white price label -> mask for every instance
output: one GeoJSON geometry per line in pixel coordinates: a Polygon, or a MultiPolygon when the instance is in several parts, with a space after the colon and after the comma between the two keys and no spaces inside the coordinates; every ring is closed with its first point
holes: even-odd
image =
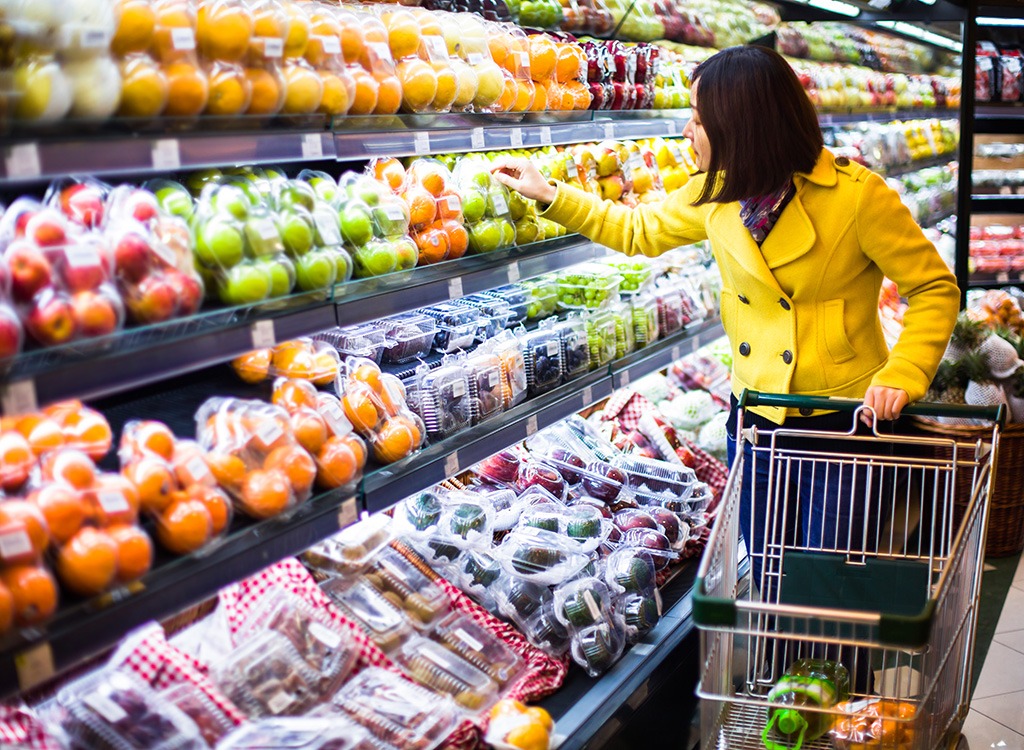
{"type": "Polygon", "coordinates": [[[204,480],[212,474],[205,460],[200,456],[196,455],[191,458],[185,466],[185,471],[190,479],[192,484],[196,484],[204,480]]]}
{"type": "Polygon", "coordinates": [[[264,444],[269,446],[274,443],[284,434],[283,430],[277,422],[273,419],[268,419],[259,426],[256,431],[256,435],[264,444]]]}
{"type": "Polygon", "coordinates": [[[251,327],[251,340],[253,348],[260,349],[273,347],[276,343],[276,336],[274,320],[261,320],[253,323],[251,327]]]}
{"type": "Polygon", "coordinates": [[[324,644],[329,649],[337,649],[342,640],[342,636],[338,633],[330,629],[318,622],[311,622],[309,626],[309,633],[317,640],[324,644]]]}
{"type": "Polygon", "coordinates": [[[454,451],[445,458],[444,466],[444,470],[446,477],[452,477],[456,475],[460,472],[460,467],[458,451],[454,451]]]}
{"type": "Polygon", "coordinates": [[[131,509],[124,493],[116,490],[108,490],[97,493],[97,501],[104,512],[110,514],[123,513],[131,509]]]}
{"type": "Polygon", "coordinates": [[[32,543],[27,531],[24,529],[18,529],[0,533],[0,559],[8,561],[33,553],[33,548],[32,543]]]}
{"type": "Polygon", "coordinates": [[[150,246],[156,256],[167,266],[172,268],[176,267],[176,263],[177,259],[172,249],[161,241],[153,241],[150,246]]]}
{"type": "Polygon", "coordinates": [[[5,161],[6,177],[13,179],[22,179],[38,177],[42,171],[39,151],[37,143],[25,143],[12,146],[7,150],[5,161]]]}
{"type": "Polygon", "coordinates": [[[528,437],[533,435],[537,432],[538,428],[538,421],[536,415],[530,415],[527,420],[526,427],[526,432],[528,437]]]}
{"type": "Polygon", "coordinates": [[[484,55],[479,52],[469,52],[467,55],[467,62],[472,66],[476,66],[484,62],[484,55]]]}
{"type": "Polygon", "coordinates": [[[523,139],[522,130],[519,128],[514,128],[510,130],[510,142],[511,148],[521,148],[523,145],[523,139]]]}
{"type": "Polygon", "coordinates": [[[5,416],[15,416],[34,412],[38,410],[38,404],[34,382],[31,378],[10,383],[0,392],[0,405],[5,416]]]}
{"type": "Polygon", "coordinates": [[[542,126],[540,129],[540,144],[543,146],[548,146],[552,144],[552,132],[550,126],[542,126]]]}
{"type": "Polygon", "coordinates": [[[321,405],[320,410],[323,417],[324,417],[333,433],[340,436],[345,435],[352,431],[352,426],[345,416],[340,405],[337,402],[331,401],[321,405]]]}
{"type": "Polygon", "coordinates": [[[593,393],[592,386],[586,386],[583,391],[583,406],[589,406],[593,401],[593,393]]]}
{"type": "Polygon", "coordinates": [[[116,724],[127,718],[127,712],[118,704],[101,693],[94,693],[84,695],[83,702],[97,714],[109,723],[116,724]]]}
{"type": "Polygon", "coordinates": [[[486,380],[488,389],[492,390],[498,386],[501,379],[501,374],[499,370],[493,370],[488,373],[486,380]]]}
{"type": "Polygon", "coordinates": [[[433,34],[422,36],[429,57],[435,62],[441,62],[447,60],[449,56],[447,47],[443,37],[433,34]]]}
{"type": "Polygon", "coordinates": [[[358,519],[358,515],[355,498],[348,498],[341,504],[338,515],[338,521],[339,529],[344,529],[352,525],[358,519]]]}
{"type": "Polygon", "coordinates": [[[367,47],[376,57],[378,61],[388,63],[392,62],[392,58],[389,45],[383,42],[372,42],[367,43],[367,47]]]}
{"type": "Polygon", "coordinates": [[[471,149],[478,150],[485,148],[485,139],[484,132],[482,127],[476,127],[471,130],[470,139],[471,137],[471,149]]]}
{"type": "Polygon", "coordinates": [[[465,395],[466,391],[466,385],[464,381],[460,380],[457,380],[452,383],[452,398],[456,399],[461,398],[465,395]]]}
{"type": "Polygon", "coordinates": [[[603,125],[604,138],[607,140],[613,140],[615,136],[615,128],[614,123],[608,122],[603,125]]]}
{"type": "Polygon", "coordinates": [[[337,36],[322,35],[322,36],[313,36],[321,42],[325,55],[336,55],[341,53],[341,45],[340,40],[337,36]]]}
{"type": "Polygon", "coordinates": [[[192,29],[187,27],[176,27],[171,29],[171,39],[173,49],[177,51],[190,51],[196,49],[196,43],[195,36],[192,29]]]}
{"type": "Polygon", "coordinates": [[[294,702],[291,694],[284,692],[279,692],[269,699],[266,703],[266,707],[269,713],[273,715],[278,715],[289,709],[294,702]]]}
{"type": "Polygon", "coordinates": [[[630,383],[630,374],[628,370],[626,370],[621,373],[620,378],[621,387],[627,387],[630,383]]]}
{"type": "Polygon", "coordinates": [[[445,200],[449,211],[453,212],[457,212],[461,210],[461,201],[458,195],[452,195],[446,196],[445,200]]]}
{"type": "Polygon", "coordinates": [[[264,240],[268,240],[281,239],[276,225],[270,217],[262,217],[255,220],[253,225],[260,238],[264,240]]]}
{"type": "Polygon", "coordinates": [[[571,154],[566,154],[565,159],[565,166],[567,175],[567,179],[573,179],[579,177],[578,167],[574,158],[571,154]]]}
{"type": "Polygon", "coordinates": [[[75,268],[99,264],[100,260],[99,255],[95,247],[91,245],[85,245],[79,244],[67,248],[65,252],[65,256],[68,266],[75,268]]]}
{"type": "Polygon", "coordinates": [[[277,37],[263,37],[262,39],[264,52],[263,53],[265,58],[279,58],[283,57],[284,47],[284,40],[277,37]]]}
{"type": "Polygon", "coordinates": [[[681,351],[679,346],[674,346],[671,351],[671,356],[673,361],[679,360],[681,357],[681,351]]]}
{"type": "Polygon", "coordinates": [[[552,357],[559,353],[560,346],[560,342],[556,340],[549,340],[546,345],[546,352],[549,357],[552,357]]]}
{"type": "Polygon", "coordinates": [[[448,295],[450,300],[460,299],[463,295],[463,286],[461,277],[456,277],[448,280],[448,295]]]}
{"type": "Polygon", "coordinates": [[[461,628],[457,628],[452,632],[456,637],[472,651],[483,652],[484,648],[483,644],[463,629],[461,628]]]}
{"type": "Polygon", "coordinates": [[[322,158],[324,154],[322,139],[320,133],[308,133],[303,136],[301,147],[303,158],[308,159],[322,158]]]}
{"type": "Polygon", "coordinates": [[[996,281],[1000,283],[1005,283],[1009,281],[1009,276],[1008,272],[1003,271],[996,274],[996,281]]]}
{"type": "Polygon", "coordinates": [[[502,215],[508,213],[508,204],[503,194],[495,193],[492,196],[492,202],[494,209],[495,215],[502,215]]]}
{"type": "Polygon", "coordinates": [[[641,656],[645,656],[652,652],[654,648],[654,644],[644,643],[636,643],[631,650],[631,653],[641,656]]]}
{"type": "Polygon", "coordinates": [[[109,31],[101,27],[82,27],[79,33],[79,46],[84,49],[105,49],[109,47],[112,37],[109,31]]]}
{"type": "Polygon", "coordinates": [[[523,51],[517,52],[521,67],[526,71],[530,71],[530,61],[529,52],[523,51]]]}
{"type": "Polygon", "coordinates": [[[177,139],[159,139],[152,144],[152,163],[154,168],[158,170],[175,170],[181,167],[180,148],[179,143],[177,139]]]}
{"type": "Polygon", "coordinates": [[[521,278],[518,262],[513,261],[508,267],[507,271],[508,277],[508,283],[513,284],[518,282],[521,278]]]}
{"type": "Polygon", "coordinates": [[[387,218],[394,221],[404,220],[406,217],[404,212],[401,206],[392,203],[384,207],[384,212],[387,218]]]}
{"type": "Polygon", "coordinates": [[[314,219],[320,238],[325,246],[341,245],[342,238],[338,224],[332,215],[326,215],[322,212],[316,214],[314,219]]]}
{"type": "Polygon", "coordinates": [[[422,131],[414,133],[414,140],[413,144],[415,155],[421,155],[426,154],[430,152],[430,142],[429,133],[422,131]]]}
{"type": "Polygon", "coordinates": [[[41,643],[15,655],[14,659],[19,685],[22,691],[26,691],[51,679],[55,672],[52,650],[49,643],[41,643]]]}

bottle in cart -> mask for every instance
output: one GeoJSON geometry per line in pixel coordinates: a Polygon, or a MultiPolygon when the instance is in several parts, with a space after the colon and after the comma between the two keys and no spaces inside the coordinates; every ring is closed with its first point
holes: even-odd
{"type": "Polygon", "coordinates": [[[793,663],[768,694],[768,700],[775,705],[769,709],[769,721],[761,736],[766,750],[798,750],[803,744],[824,735],[831,728],[832,718],[828,713],[800,710],[805,707],[826,709],[848,699],[850,686],[848,670],[842,664],[828,660],[800,659],[793,663]],[[774,735],[785,740],[785,744],[777,743],[770,737],[774,735]],[[782,709],[778,704],[787,706],[782,709]]]}

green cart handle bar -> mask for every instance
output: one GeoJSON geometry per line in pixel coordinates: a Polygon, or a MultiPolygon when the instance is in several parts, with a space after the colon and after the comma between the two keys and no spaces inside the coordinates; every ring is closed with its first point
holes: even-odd
{"type": "MultiPolygon", "coordinates": [[[[819,410],[852,412],[863,406],[863,402],[855,399],[765,393],[744,389],[738,401],[739,407],[767,406],[799,409],[804,408],[819,410]]],[[[962,404],[945,404],[926,402],[918,402],[905,406],[900,415],[910,415],[934,417],[955,417],[986,420],[998,424],[1000,429],[1004,429],[1007,419],[1006,406],[1002,404],[992,407],[985,407],[962,404]]]]}

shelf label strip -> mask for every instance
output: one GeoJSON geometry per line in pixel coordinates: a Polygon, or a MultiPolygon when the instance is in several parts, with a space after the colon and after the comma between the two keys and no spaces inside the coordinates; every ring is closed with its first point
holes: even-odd
{"type": "Polygon", "coordinates": [[[339,529],[343,529],[356,522],[358,516],[355,497],[351,497],[343,501],[339,509],[338,518],[338,525],[339,529]]]}
{"type": "Polygon", "coordinates": [[[473,150],[480,150],[485,148],[485,142],[484,129],[481,127],[476,127],[471,130],[470,139],[471,137],[471,146],[473,150]]]}
{"type": "Polygon", "coordinates": [[[276,336],[274,320],[260,320],[252,324],[251,329],[251,338],[253,348],[258,349],[272,347],[276,345],[276,336]]]}
{"type": "Polygon", "coordinates": [[[161,139],[154,141],[152,147],[152,166],[158,170],[175,170],[181,167],[180,146],[178,139],[161,139]]]}
{"type": "Polygon", "coordinates": [[[302,157],[308,159],[323,158],[323,145],[320,133],[308,133],[303,136],[301,145],[302,157]]]}
{"type": "Polygon", "coordinates": [[[35,142],[14,145],[8,149],[5,161],[5,168],[7,179],[28,179],[40,176],[42,171],[41,162],[38,146],[35,142]]]}
{"type": "Polygon", "coordinates": [[[458,451],[454,451],[445,458],[444,465],[444,472],[446,478],[452,477],[460,473],[460,465],[458,451]]]}
{"type": "Polygon", "coordinates": [[[24,692],[51,679],[56,672],[53,659],[52,648],[48,642],[44,642],[23,651],[13,656],[20,689],[24,692]]]}
{"type": "Polygon", "coordinates": [[[9,383],[0,393],[0,405],[5,416],[12,416],[31,413],[38,411],[37,395],[34,381],[30,378],[9,383]]]}

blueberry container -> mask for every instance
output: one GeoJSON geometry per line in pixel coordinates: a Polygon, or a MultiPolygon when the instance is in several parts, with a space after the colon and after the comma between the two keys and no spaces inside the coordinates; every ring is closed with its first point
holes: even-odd
{"type": "Polygon", "coordinates": [[[391,342],[387,340],[384,330],[377,326],[369,324],[335,328],[313,335],[314,340],[327,342],[344,357],[356,357],[365,358],[379,364],[385,351],[391,342]]]}
{"type": "Polygon", "coordinates": [[[433,342],[433,350],[443,353],[451,353],[461,349],[467,349],[476,341],[478,328],[480,324],[480,311],[473,307],[447,303],[444,303],[423,309],[423,313],[433,319],[437,326],[433,342]]]}
{"type": "Polygon", "coordinates": [[[501,331],[505,329],[512,316],[512,312],[508,303],[499,297],[481,293],[466,296],[457,300],[455,304],[471,307],[477,310],[480,316],[478,321],[477,338],[482,341],[494,337],[501,331]]]}
{"type": "Polygon", "coordinates": [[[522,334],[519,338],[522,349],[526,372],[529,396],[533,397],[549,391],[561,382],[562,374],[562,346],[558,335],[551,331],[540,329],[533,332],[522,334]]]}
{"type": "Polygon", "coordinates": [[[517,325],[526,321],[528,316],[530,301],[530,293],[519,285],[505,285],[483,292],[487,295],[499,298],[508,304],[511,316],[507,324],[509,326],[517,325]]]}
{"type": "Polygon", "coordinates": [[[413,314],[400,317],[385,318],[372,324],[381,329],[387,341],[387,347],[383,350],[381,359],[383,363],[400,364],[424,357],[430,352],[437,330],[437,324],[433,318],[420,314],[413,314]]]}
{"type": "Polygon", "coordinates": [[[408,390],[408,400],[410,405],[421,417],[426,427],[428,439],[440,440],[470,426],[473,418],[473,402],[468,374],[461,364],[451,364],[418,373],[414,381],[415,385],[408,390]]]}
{"type": "Polygon", "coordinates": [[[488,352],[474,352],[465,359],[465,366],[468,373],[473,425],[477,424],[501,413],[504,409],[504,400],[502,394],[502,365],[500,357],[488,352]]]}

